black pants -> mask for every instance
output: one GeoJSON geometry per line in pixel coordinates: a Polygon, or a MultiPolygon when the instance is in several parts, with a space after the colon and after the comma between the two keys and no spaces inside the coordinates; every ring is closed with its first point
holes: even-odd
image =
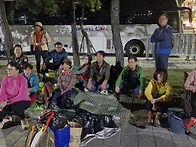
{"type": "Polygon", "coordinates": [[[191,115],[192,117],[196,118],[196,93],[192,93],[191,96],[191,104],[192,108],[191,115]]]}
{"type": "Polygon", "coordinates": [[[18,101],[20,102],[16,102],[12,104],[8,105],[6,105],[0,113],[0,122],[2,121],[5,116],[9,115],[9,112],[13,111],[15,115],[18,115],[20,119],[24,119],[25,118],[25,114],[24,111],[29,107],[31,102],[29,101],[18,101]]]}
{"type": "Polygon", "coordinates": [[[50,63],[46,63],[46,69],[44,70],[43,68],[41,71],[42,74],[48,73],[48,69],[54,70],[59,69],[60,64],[50,63]]]}
{"type": "Polygon", "coordinates": [[[43,60],[47,57],[48,53],[48,51],[35,51],[36,65],[37,74],[38,73],[40,73],[40,68],[41,58],[41,56],[43,60]]]}
{"type": "MultiPolygon", "coordinates": [[[[158,102],[160,103],[156,103],[156,108],[157,106],[156,112],[161,112],[162,114],[167,112],[168,104],[165,102],[158,102]]],[[[153,111],[152,108],[153,106],[149,100],[148,101],[147,99],[146,104],[147,111],[153,111]]]]}

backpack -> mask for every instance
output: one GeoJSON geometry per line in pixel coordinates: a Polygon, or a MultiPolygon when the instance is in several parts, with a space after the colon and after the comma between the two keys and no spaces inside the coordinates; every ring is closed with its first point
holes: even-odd
{"type": "Polygon", "coordinates": [[[48,101],[52,96],[54,89],[53,91],[53,86],[51,82],[46,82],[48,83],[45,83],[41,90],[41,91],[37,100],[38,103],[40,103],[44,102],[45,104],[44,109],[47,109],[49,104],[49,101],[48,101]]]}
{"type": "Polygon", "coordinates": [[[53,86],[51,82],[46,82],[48,83],[45,83],[41,90],[40,94],[39,95],[38,100],[41,101],[47,100],[52,97],[53,90],[53,86]]]}
{"type": "Polygon", "coordinates": [[[47,125],[43,124],[36,124],[38,125],[33,125],[31,129],[28,133],[25,139],[25,147],[55,147],[55,137],[53,132],[47,125]]]}

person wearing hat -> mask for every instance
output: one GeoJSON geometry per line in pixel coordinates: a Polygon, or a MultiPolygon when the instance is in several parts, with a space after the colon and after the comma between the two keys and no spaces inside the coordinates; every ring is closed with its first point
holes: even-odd
{"type": "Polygon", "coordinates": [[[57,82],[59,88],[56,91],[53,97],[51,105],[51,108],[54,109],[58,108],[56,104],[57,104],[57,99],[61,96],[65,96],[72,95],[74,94],[74,90],[73,90],[76,80],[76,75],[74,71],[72,69],[72,61],[69,59],[65,59],[61,64],[59,68],[59,74],[57,82]]]}
{"type": "Polygon", "coordinates": [[[52,41],[51,40],[49,34],[45,31],[43,29],[42,23],[40,22],[36,22],[34,25],[34,30],[35,31],[31,32],[30,42],[31,41],[32,50],[34,51],[36,60],[36,68],[38,76],[40,73],[40,70],[41,56],[43,60],[47,57],[48,51],[48,46],[47,44],[52,41]]]}
{"type": "Polygon", "coordinates": [[[65,60],[63,59],[67,59],[67,53],[63,47],[63,46],[61,42],[57,42],[54,44],[54,48],[56,48],[52,51],[51,52],[44,60],[43,67],[42,65],[41,75],[42,73],[41,77],[44,77],[44,75],[49,76],[48,73],[48,69],[50,69],[54,70],[59,69],[60,64],[63,63],[61,62],[65,60]],[[53,63],[49,62],[52,60],[53,60],[53,63]]]}

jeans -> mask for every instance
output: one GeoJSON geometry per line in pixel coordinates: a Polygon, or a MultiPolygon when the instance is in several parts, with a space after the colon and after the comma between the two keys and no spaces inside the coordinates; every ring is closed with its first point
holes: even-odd
{"type": "MultiPolygon", "coordinates": [[[[92,81],[93,88],[89,91],[91,91],[95,93],[99,93],[97,92],[101,91],[101,84],[100,84],[96,86],[96,82],[94,81],[92,81]]],[[[87,88],[88,82],[84,82],[83,85],[84,88],[87,88]]],[[[107,90],[109,88],[109,84],[107,83],[106,82],[106,86],[105,90],[107,90]]]]}
{"type": "MultiPolygon", "coordinates": [[[[61,96],[61,90],[59,89],[57,89],[53,97],[52,102],[56,103],[57,105],[57,100],[59,96],[61,96]]],[[[74,89],[70,90],[64,93],[63,94],[62,96],[73,95],[74,94],[74,90],[72,90],[74,89]]]]}
{"type": "MultiPolygon", "coordinates": [[[[128,85],[125,81],[125,83],[120,85],[119,87],[120,89],[120,93],[123,94],[129,95],[130,94],[130,90],[132,90],[132,89],[128,88],[128,85]]],[[[135,94],[139,94],[140,89],[140,85],[136,85],[138,86],[134,89],[133,89],[133,93],[135,94]]]]}

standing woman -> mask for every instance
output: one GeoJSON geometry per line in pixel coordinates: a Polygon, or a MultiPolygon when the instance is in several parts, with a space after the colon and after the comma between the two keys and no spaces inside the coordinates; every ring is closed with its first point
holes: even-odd
{"type": "Polygon", "coordinates": [[[23,129],[28,129],[29,125],[28,121],[25,117],[25,113],[24,112],[30,105],[30,98],[27,91],[28,89],[27,85],[27,81],[25,77],[20,74],[21,67],[20,64],[19,64],[15,62],[9,62],[7,65],[7,76],[6,76],[2,79],[0,91],[0,128],[3,128],[3,126],[6,122],[12,120],[5,117],[10,114],[8,113],[11,111],[13,111],[15,115],[18,115],[21,120],[22,128],[23,129]]]}
{"type": "Polygon", "coordinates": [[[16,62],[20,64],[22,66],[26,63],[28,63],[28,58],[27,57],[23,55],[23,51],[21,46],[17,44],[14,46],[14,55],[8,58],[8,62],[16,62]]]}
{"type": "Polygon", "coordinates": [[[42,23],[38,22],[36,22],[34,26],[35,32],[34,30],[31,34],[30,41],[31,39],[31,44],[33,48],[33,50],[35,53],[36,62],[36,66],[37,74],[40,75],[40,71],[41,55],[43,60],[47,57],[48,51],[48,46],[47,44],[52,41],[51,40],[49,34],[43,30],[42,23]]]}
{"type": "Polygon", "coordinates": [[[23,72],[21,74],[26,78],[28,82],[27,81],[28,85],[28,93],[31,99],[31,103],[30,108],[32,105],[38,97],[38,93],[39,81],[38,77],[32,72],[33,66],[29,63],[27,63],[23,65],[23,72]]]}
{"type": "Polygon", "coordinates": [[[172,43],[172,35],[173,31],[172,27],[167,24],[168,20],[168,15],[165,13],[161,15],[160,16],[158,20],[159,22],[159,28],[156,29],[151,37],[151,42],[154,42],[155,44],[154,55],[155,53],[155,59],[156,69],[161,68],[167,69],[165,70],[168,71],[168,64],[169,54],[171,53],[172,43]]]}

